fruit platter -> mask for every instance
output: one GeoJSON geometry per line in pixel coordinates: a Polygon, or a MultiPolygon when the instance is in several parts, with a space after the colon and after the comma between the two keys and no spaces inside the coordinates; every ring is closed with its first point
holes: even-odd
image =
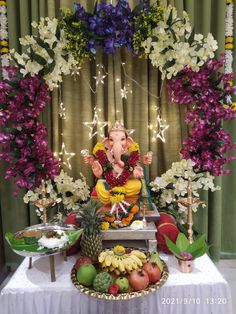
{"type": "Polygon", "coordinates": [[[99,254],[97,263],[95,263],[87,256],[81,256],[74,265],[71,274],[71,279],[76,288],[77,288],[82,292],[95,298],[110,300],[127,300],[143,296],[156,291],[165,283],[168,277],[168,268],[164,261],[160,259],[158,252],[148,252],[140,249],[132,248],[126,248],[120,245],[118,245],[113,248],[104,250],[99,254]]]}
{"type": "Polygon", "coordinates": [[[59,253],[67,249],[71,246],[78,240],[82,233],[83,229],[78,229],[73,225],[65,225],[51,224],[48,223],[44,224],[40,224],[29,227],[21,231],[16,232],[15,234],[8,232],[6,233],[5,237],[7,241],[11,247],[13,251],[19,255],[26,257],[41,256],[51,255],[59,253]]]}

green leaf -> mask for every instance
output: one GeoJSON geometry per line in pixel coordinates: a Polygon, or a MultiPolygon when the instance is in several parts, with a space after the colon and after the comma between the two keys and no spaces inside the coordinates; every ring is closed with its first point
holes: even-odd
{"type": "Polygon", "coordinates": [[[169,28],[170,32],[171,32],[174,39],[174,42],[177,42],[177,38],[175,33],[173,29],[171,28],[169,28]]]}
{"type": "Polygon", "coordinates": [[[52,46],[52,50],[53,49],[56,47],[57,43],[56,41],[55,41],[52,46]]]}
{"type": "Polygon", "coordinates": [[[53,72],[53,71],[55,67],[55,63],[56,65],[55,61],[55,59],[53,62],[49,64],[45,67],[44,67],[43,71],[43,75],[46,75],[52,72],[53,72]]]}
{"type": "Polygon", "coordinates": [[[207,247],[205,240],[205,234],[202,235],[195,241],[189,246],[186,252],[189,253],[191,253],[193,256],[195,253],[195,252],[199,251],[199,250],[204,248],[207,247]]]}
{"type": "Polygon", "coordinates": [[[46,49],[50,48],[49,44],[41,39],[40,37],[34,36],[35,41],[36,41],[39,46],[46,49]]]}
{"type": "Polygon", "coordinates": [[[193,253],[191,253],[193,257],[193,259],[195,259],[203,255],[208,252],[208,247],[206,246],[202,248],[198,250],[197,250],[193,253]]]}
{"type": "Polygon", "coordinates": [[[175,60],[170,60],[172,61],[167,61],[163,67],[162,70],[164,70],[168,69],[168,68],[173,66],[175,64],[175,60]]]}
{"type": "Polygon", "coordinates": [[[172,24],[173,16],[173,12],[171,8],[170,14],[167,21],[167,25],[171,26],[170,25],[172,24]]]}
{"type": "Polygon", "coordinates": [[[192,31],[188,39],[188,43],[190,44],[190,47],[194,41],[195,30],[194,27],[193,27],[192,31]]]}
{"type": "Polygon", "coordinates": [[[178,255],[181,253],[181,252],[174,242],[171,241],[173,240],[171,240],[166,236],[164,236],[166,244],[169,249],[173,254],[178,255]]]}
{"type": "Polygon", "coordinates": [[[34,60],[41,65],[44,66],[47,64],[47,61],[42,57],[38,54],[34,52],[32,48],[31,49],[31,55],[33,60],[34,60]]]}
{"type": "Polygon", "coordinates": [[[144,6],[142,2],[140,2],[140,3],[136,5],[132,11],[132,16],[136,16],[140,15],[141,11],[143,10],[144,6]]]}
{"type": "Polygon", "coordinates": [[[83,233],[83,229],[81,229],[83,228],[79,229],[75,231],[68,233],[68,236],[70,244],[71,245],[75,244],[82,234],[83,233]]]}
{"type": "Polygon", "coordinates": [[[179,233],[179,234],[176,241],[176,245],[179,249],[181,253],[186,252],[187,252],[187,248],[188,248],[190,244],[188,239],[187,238],[184,233],[179,233]]]}
{"type": "Polygon", "coordinates": [[[53,59],[54,59],[55,55],[54,51],[50,48],[48,48],[46,49],[49,56],[53,59]]]}
{"type": "Polygon", "coordinates": [[[60,37],[61,33],[59,25],[57,25],[56,34],[55,34],[57,39],[60,40],[60,37]]]}

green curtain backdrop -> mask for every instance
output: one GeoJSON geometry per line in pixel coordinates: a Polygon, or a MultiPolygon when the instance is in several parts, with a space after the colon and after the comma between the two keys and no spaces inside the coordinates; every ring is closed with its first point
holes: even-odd
{"type": "MultiPolygon", "coordinates": [[[[67,151],[77,153],[71,160],[72,170],[64,169],[75,178],[78,178],[81,172],[85,175],[90,185],[94,183],[91,169],[84,165],[80,152],[84,148],[91,150],[96,141],[101,138],[88,139],[89,130],[83,125],[83,121],[91,121],[93,117],[93,109],[96,105],[100,110],[99,115],[102,120],[112,123],[117,119],[123,119],[126,127],[135,129],[134,138],[140,144],[142,155],[151,149],[154,154],[153,163],[150,168],[149,175],[150,180],[161,174],[169,168],[172,162],[180,159],[179,152],[181,144],[187,133],[187,128],[183,122],[184,108],[168,102],[165,89],[165,84],[161,87],[162,83],[157,72],[146,60],[135,58],[126,49],[122,49],[113,56],[108,57],[98,52],[96,60],[83,64],[80,74],[75,81],[73,77],[65,77],[61,89],[54,90],[52,94],[52,100],[47,109],[43,114],[42,119],[48,128],[48,139],[53,151],[59,153],[63,141],[65,143],[67,151]],[[157,116],[157,107],[161,108],[162,118],[166,120],[170,127],[166,132],[166,144],[159,141],[151,142],[151,134],[147,124],[153,123],[157,116]],[[96,87],[94,77],[99,63],[103,64],[108,75],[104,80],[105,85],[99,85],[96,94],[90,91],[96,87]],[[58,113],[60,100],[65,104],[67,120],[60,119],[58,113]],[[133,92],[128,94],[127,100],[122,99],[120,91],[124,84],[129,84],[129,88],[133,92]],[[120,62],[125,62],[125,68],[129,77],[125,76],[120,62]]],[[[217,179],[222,187],[221,191],[203,197],[210,204],[204,209],[200,209],[194,217],[195,224],[199,230],[206,233],[211,244],[211,255],[215,260],[224,255],[233,257],[236,252],[235,238],[233,231],[236,225],[235,212],[235,201],[232,191],[236,184],[235,163],[233,163],[231,176],[217,179]]],[[[75,0],[20,0],[9,0],[8,8],[10,47],[20,50],[18,38],[32,33],[31,21],[38,20],[40,16],[59,17],[60,8],[71,8],[75,0]]],[[[175,0],[166,2],[175,5],[180,14],[184,9],[188,12],[196,31],[205,34],[212,32],[219,44],[219,49],[217,57],[224,51],[224,28],[226,4],[224,0],[175,0]]],[[[3,232],[19,230],[37,221],[34,211],[23,204],[22,196],[23,192],[16,198],[12,196],[13,187],[12,183],[3,179],[3,167],[1,167],[1,186],[0,197],[2,214],[3,232]]],[[[21,259],[9,249],[6,244],[5,251],[8,264],[15,264],[21,259]]],[[[79,1],[87,10],[92,10],[95,1],[91,0],[87,1],[79,1]]],[[[236,139],[236,122],[228,124],[227,126],[236,139]]],[[[131,6],[137,4],[138,0],[129,2],[131,6]]]]}

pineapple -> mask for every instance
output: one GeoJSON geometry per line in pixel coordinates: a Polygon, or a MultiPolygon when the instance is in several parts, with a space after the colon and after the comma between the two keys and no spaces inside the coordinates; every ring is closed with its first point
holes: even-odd
{"type": "Polygon", "coordinates": [[[87,256],[91,258],[93,261],[97,261],[99,255],[103,248],[102,247],[102,238],[100,230],[100,224],[99,220],[100,216],[97,212],[97,210],[101,207],[100,203],[95,201],[91,199],[91,200],[80,209],[79,212],[81,216],[81,225],[83,229],[83,233],[81,243],[81,248],[82,254],[87,256]]]}

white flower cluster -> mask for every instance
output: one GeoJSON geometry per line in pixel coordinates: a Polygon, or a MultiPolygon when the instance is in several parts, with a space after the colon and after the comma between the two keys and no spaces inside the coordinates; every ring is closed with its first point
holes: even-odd
{"type": "MultiPolygon", "coordinates": [[[[188,179],[191,179],[192,183],[192,191],[194,196],[198,198],[199,194],[198,191],[201,189],[215,191],[220,189],[220,187],[214,185],[214,177],[208,172],[200,173],[196,173],[193,167],[195,165],[193,161],[189,159],[189,160],[182,159],[180,162],[176,162],[172,163],[172,167],[166,172],[159,177],[156,177],[155,180],[150,183],[153,191],[160,193],[159,199],[159,203],[158,205],[162,208],[168,207],[173,203],[177,205],[176,201],[179,197],[183,197],[187,195],[188,179]]],[[[181,214],[183,219],[186,218],[187,208],[178,203],[178,212],[181,214]]],[[[197,211],[197,207],[192,206],[193,211],[197,211]]]]}
{"type": "Polygon", "coordinates": [[[70,74],[71,69],[75,67],[77,63],[72,54],[68,54],[65,52],[66,44],[66,38],[63,30],[58,28],[58,20],[55,18],[51,19],[47,17],[45,18],[40,18],[39,24],[35,22],[32,23],[33,28],[38,29],[39,36],[30,36],[28,35],[23,38],[20,38],[20,45],[28,47],[25,53],[19,54],[13,49],[11,50],[11,54],[20,66],[22,67],[20,71],[24,75],[29,74],[34,75],[44,70],[43,77],[52,91],[54,87],[58,87],[58,83],[62,82],[62,74],[70,74]]]}
{"type": "MultiPolygon", "coordinates": [[[[0,41],[5,43],[7,46],[8,49],[8,27],[7,11],[6,4],[2,4],[1,6],[0,4],[0,41]]],[[[4,68],[2,67],[9,66],[10,62],[9,61],[9,57],[7,53],[1,53],[0,60],[0,66],[2,69],[2,75],[4,79],[8,79],[8,75],[4,68]]]]}
{"type": "MultiPolygon", "coordinates": [[[[65,171],[61,170],[60,174],[55,177],[53,181],[49,180],[45,182],[47,197],[53,199],[57,204],[61,203],[63,205],[66,212],[69,212],[73,210],[77,210],[81,201],[85,201],[89,198],[90,194],[89,187],[86,183],[86,179],[81,173],[81,179],[77,179],[75,182],[65,171]]],[[[25,203],[33,203],[41,197],[39,188],[36,188],[34,191],[30,190],[26,193],[23,199],[25,203]]],[[[42,216],[42,209],[36,209],[37,216],[42,216]]]]}
{"type": "Polygon", "coordinates": [[[183,15],[183,19],[178,18],[176,9],[170,5],[164,12],[163,21],[158,22],[158,25],[152,31],[152,35],[142,42],[142,47],[144,47],[146,53],[152,62],[153,66],[158,67],[162,74],[162,80],[166,77],[170,80],[172,76],[176,76],[186,65],[195,71],[199,71],[200,67],[210,58],[214,58],[214,52],[218,47],[217,42],[209,32],[206,38],[200,34],[193,34],[188,15],[184,10],[183,15]]]}

